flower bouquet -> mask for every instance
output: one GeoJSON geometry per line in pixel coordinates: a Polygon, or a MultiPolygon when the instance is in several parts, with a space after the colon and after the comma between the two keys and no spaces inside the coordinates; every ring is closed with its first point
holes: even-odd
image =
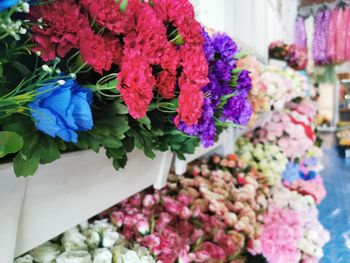
{"type": "Polygon", "coordinates": [[[251,87],[248,71],[236,68],[236,61],[241,55],[234,41],[222,33],[210,37],[196,20],[192,4],[187,0],[172,1],[168,0],[145,1],[135,0],[83,0],[78,2],[73,0],[52,1],[31,1],[31,6],[21,1],[12,1],[8,7],[4,4],[0,14],[1,23],[6,25],[0,29],[1,60],[0,77],[1,84],[0,99],[0,157],[12,161],[17,176],[33,175],[40,164],[50,163],[60,158],[61,152],[90,149],[97,152],[105,147],[107,156],[113,159],[113,164],[116,169],[124,167],[127,161],[127,153],[136,148],[143,150],[147,156],[153,158],[156,151],[173,150],[182,159],[185,153],[193,153],[200,140],[206,146],[212,145],[221,130],[233,124],[246,125],[253,110],[248,100],[248,92],[251,87]]]}
{"type": "Polygon", "coordinates": [[[290,160],[294,160],[297,158],[302,158],[307,152],[315,144],[316,138],[313,128],[312,120],[306,116],[296,111],[290,111],[283,113],[275,113],[269,123],[253,132],[246,134],[246,136],[256,143],[268,143],[266,142],[276,143],[282,149],[284,153],[290,160]]]}
{"type": "Polygon", "coordinates": [[[281,185],[272,189],[272,197],[269,202],[269,211],[265,217],[261,238],[251,243],[251,252],[254,254],[262,253],[271,263],[276,262],[318,262],[323,255],[322,248],[329,240],[329,233],[323,227],[318,220],[318,213],[316,205],[311,196],[300,196],[297,192],[291,191],[281,185]]]}
{"type": "Polygon", "coordinates": [[[67,231],[63,234],[56,238],[43,244],[32,250],[27,254],[16,259],[13,263],[46,263],[50,262],[63,263],[128,263],[134,262],[145,263],[156,263],[148,249],[137,244],[128,241],[121,234],[116,231],[116,227],[106,220],[100,220],[89,223],[85,222],[67,231]]]}
{"type": "Polygon", "coordinates": [[[111,219],[123,235],[129,240],[136,240],[151,251],[159,261],[164,263],[181,262],[230,262],[240,259],[245,251],[246,242],[259,236],[260,232],[262,214],[266,209],[269,188],[260,177],[259,173],[254,169],[250,169],[234,155],[227,158],[222,158],[215,156],[209,161],[197,161],[190,166],[187,174],[181,177],[171,176],[167,187],[161,191],[146,190],[128,199],[101,216],[111,213],[111,219]]]}
{"type": "Polygon", "coordinates": [[[276,42],[272,42],[269,46],[269,58],[280,60],[287,62],[288,66],[296,70],[302,70],[306,69],[308,61],[307,47],[301,47],[294,44],[288,45],[286,44],[282,41],[274,41],[276,42]]]}
{"type": "Polygon", "coordinates": [[[275,185],[281,181],[281,175],[285,169],[288,162],[288,159],[283,152],[282,148],[270,142],[256,143],[252,142],[246,137],[251,135],[248,133],[245,138],[243,137],[238,139],[235,146],[235,150],[240,159],[244,161],[249,165],[257,169],[269,185],[275,185]]]}

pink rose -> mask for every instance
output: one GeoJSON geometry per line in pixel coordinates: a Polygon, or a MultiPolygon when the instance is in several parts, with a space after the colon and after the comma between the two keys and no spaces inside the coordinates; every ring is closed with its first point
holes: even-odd
{"type": "Polygon", "coordinates": [[[148,208],[146,209],[150,209],[156,204],[155,197],[154,199],[153,195],[147,194],[143,199],[143,207],[148,208]]]}
{"type": "Polygon", "coordinates": [[[123,225],[124,217],[124,213],[119,211],[116,211],[112,213],[111,218],[112,222],[119,228],[123,225]]]}
{"type": "Polygon", "coordinates": [[[196,252],[197,260],[197,262],[207,262],[224,261],[225,259],[225,252],[222,248],[218,246],[213,243],[209,242],[205,242],[203,243],[202,243],[196,252]]]}
{"type": "Polygon", "coordinates": [[[166,196],[167,197],[163,197],[163,205],[167,212],[174,215],[179,215],[183,207],[183,205],[178,201],[166,196]]]}

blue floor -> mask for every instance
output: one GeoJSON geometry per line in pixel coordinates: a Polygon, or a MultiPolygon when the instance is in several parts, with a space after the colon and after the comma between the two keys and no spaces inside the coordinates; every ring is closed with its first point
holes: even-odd
{"type": "Polygon", "coordinates": [[[327,243],[324,249],[325,258],[322,258],[321,263],[350,263],[350,181],[350,159],[345,160],[345,159],[338,151],[335,145],[333,134],[324,134],[321,136],[324,140],[323,147],[325,156],[323,162],[325,168],[321,174],[322,174],[328,194],[326,198],[319,207],[320,214],[319,217],[323,225],[330,231],[331,237],[331,241],[327,243]]]}

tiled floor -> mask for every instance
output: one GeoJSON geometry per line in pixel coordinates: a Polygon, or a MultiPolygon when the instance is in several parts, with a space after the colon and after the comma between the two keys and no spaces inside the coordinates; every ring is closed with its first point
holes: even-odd
{"type": "Polygon", "coordinates": [[[323,161],[325,168],[322,173],[327,191],[328,193],[326,198],[320,206],[320,220],[325,227],[331,232],[331,240],[325,247],[324,251],[325,255],[321,262],[322,263],[350,263],[350,159],[346,159],[341,155],[339,153],[335,145],[333,134],[323,134],[322,137],[324,141],[323,147],[325,156],[323,161]]]}

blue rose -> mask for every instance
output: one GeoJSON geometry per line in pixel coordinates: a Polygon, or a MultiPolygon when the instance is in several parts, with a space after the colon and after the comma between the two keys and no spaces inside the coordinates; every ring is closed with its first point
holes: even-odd
{"type": "Polygon", "coordinates": [[[288,182],[293,182],[299,179],[299,168],[298,164],[292,163],[288,163],[285,170],[282,175],[283,179],[288,182]]]}
{"type": "Polygon", "coordinates": [[[76,143],[78,138],[76,131],[85,131],[90,130],[93,126],[92,114],[90,105],[92,101],[92,93],[90,89],[82,88],[74,79],[67,79],[64,84],[59,86],[57,82],[50,82],[37,90],[38,94],[35,98],[35,100],[29,104],[32,116],[35,120],[35,124],[37,129],[53,137],[59,137],[65,141],[76,143]]]}
{"type": "Polygon", "coordinates": [[[18,0],[0,0],[0,12],[1,12],[15,5],[20,1],[18,0]]]}

